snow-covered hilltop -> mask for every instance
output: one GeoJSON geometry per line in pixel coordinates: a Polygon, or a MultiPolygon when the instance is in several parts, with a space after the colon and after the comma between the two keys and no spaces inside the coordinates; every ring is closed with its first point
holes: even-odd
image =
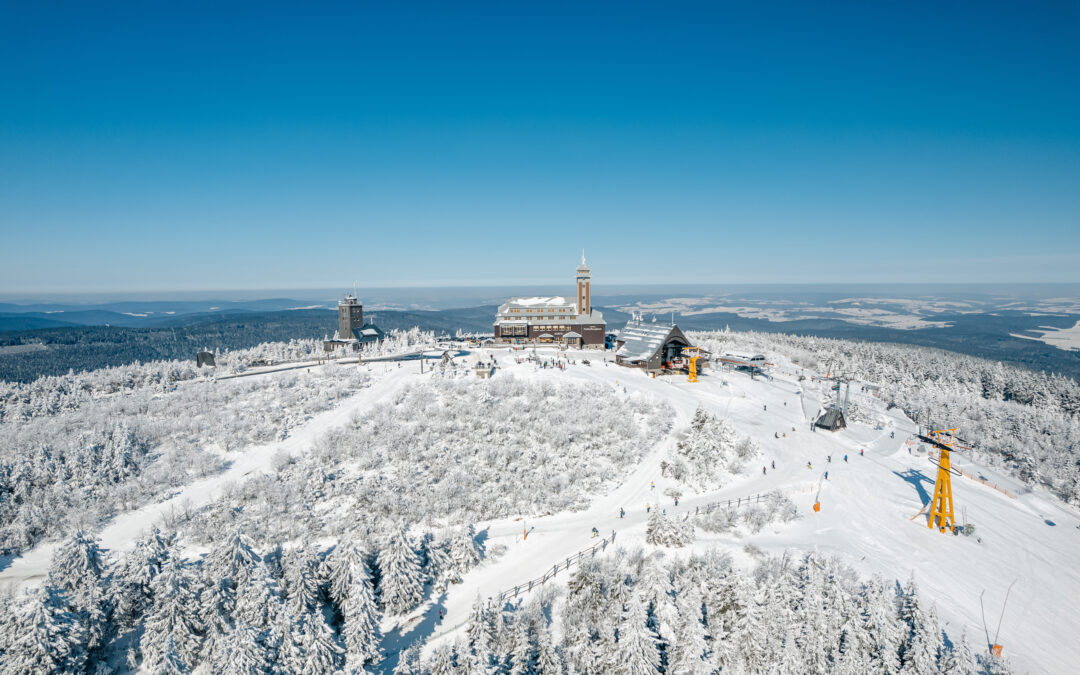
{"type": "Polygon", "coordinates": [[[417,338],[403,339],[411,358],[358,365],[355,359],[255,369],[236,379],[114,373],[11,389],[2,396],[0,531],[9,554],[0,565],[0,672],[84,672],[105,665],[119,672],[361,672],[430,673],[991,672],[1070,673],[1080,658],[1080,617],[1070,606],[1080,594],[1080,512],[1065,500],[1076,500],[1077,402],[1075,382],[930,350],[759,334],[690,334],[712,353],[739,350],[769,354],[771,378],[707,368],[696,383],[616,366],[594,351],[478,349],[450,361],[439,348],[416,360],[417,338]],[[940,421],[960,425],[977,450],[953,456],[955,505],[977,534],[951,537],[927,528],[924,508],[937,468],[913,438],[913,415],[929,406],[940,421]],[[834,393],[822,374],[839,368],[854,381],[848,429],[833,434],[810,425],[834,393]],[[985,642],[1004,644],[1004,660],[988,657],[985,642]],[[477,361],[495,366],[491,379],[476,378],[477,361]]]}

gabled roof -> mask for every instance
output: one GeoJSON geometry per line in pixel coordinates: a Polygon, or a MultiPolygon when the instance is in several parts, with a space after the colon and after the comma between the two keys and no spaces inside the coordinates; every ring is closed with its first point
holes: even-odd
{"type": "Polygon", "coordinates": [[[642,361],[648,360],[657,353],[662,346],[672,338],[679,338],[683,343],[690,344],[676,325],[660,323],[648,323],[637,320],[630,320],[619,333],[617,340],[625,343],[616,351],[616,356],[629,360],[642,361]]]}
{"type": "Polygon", "coordinates": [[[580,338],[583,336],[582,335],[574,331],[569,331],[571,332],[564,333],[563,336],[565,338],[580,338]]]}
{"type": "Polygon", "coordinates": [[[816,421],[816,426],[830,430],[840,428],[844,428],[846,425],[841,411],[836,408],[830,408],[816,421]]]}
{"type": "Polygon", "coordinates": [[[365,323],[361,328],[351,330],[355,339],[362,343],[372,342],[382,340],[384,336],[384,332],[373,324],[365,323]]]}

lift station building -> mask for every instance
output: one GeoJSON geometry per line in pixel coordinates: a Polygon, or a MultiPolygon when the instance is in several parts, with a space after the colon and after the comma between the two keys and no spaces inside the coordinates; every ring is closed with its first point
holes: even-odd
{"type": "Polygon", "coordinates": [[[641,368],[654,373],[669,369],[673,363],[681,360],[683,350],[690,346],[690,342],[677,325],[652,322],[646,322],[639,317],[630,320],[618,334],[615,340],[616,354],[616,364],[625,366],[641,368]]]}

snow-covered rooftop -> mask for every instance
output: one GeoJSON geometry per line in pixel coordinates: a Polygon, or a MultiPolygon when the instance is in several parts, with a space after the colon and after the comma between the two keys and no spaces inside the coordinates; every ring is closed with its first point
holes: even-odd
{"type": "Polygon", "coordinates": [[[547,307],[566,306],[571,304],[565,297],[559,296],[542,297],[538,296],[532,297],[519,297],[510,299],[507,304],[511,306],[528,307],[547,307]]]}
{"type": "Polygon", "coordinates": [[[648,323],[638,320],[630,320],[619,333],[618,340],[625,342],[616,353],[616,356],[631,360],[647,360],[653,356],[669,337],[676,328],[674,325],[662,323],[648,323]]]}

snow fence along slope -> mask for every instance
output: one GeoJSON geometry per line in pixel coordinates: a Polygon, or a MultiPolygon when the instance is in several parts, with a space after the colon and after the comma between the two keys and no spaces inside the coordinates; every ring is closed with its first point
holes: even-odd
{"type": "Polygon", "coordinates": [[[421,379],[319,439],[310,454],[282,467],[276,473],[252,478],[195,519],[188,529],[194,539],[206,540],[219,530],[240,527],[256,541],[270,545],[295,533],[318,533],[329,536],[381,537],[388,525],[397,520],[454,524],[523,515],[539,515],[585,508],[591,498],[633,467],[670,428],[670,408],[654,399],[591,383],[532,381],[502,374],[493,380],[457,379],[421,379]],[[290,504],[307,504],[309,508],[286,508],[290,504]]]}

